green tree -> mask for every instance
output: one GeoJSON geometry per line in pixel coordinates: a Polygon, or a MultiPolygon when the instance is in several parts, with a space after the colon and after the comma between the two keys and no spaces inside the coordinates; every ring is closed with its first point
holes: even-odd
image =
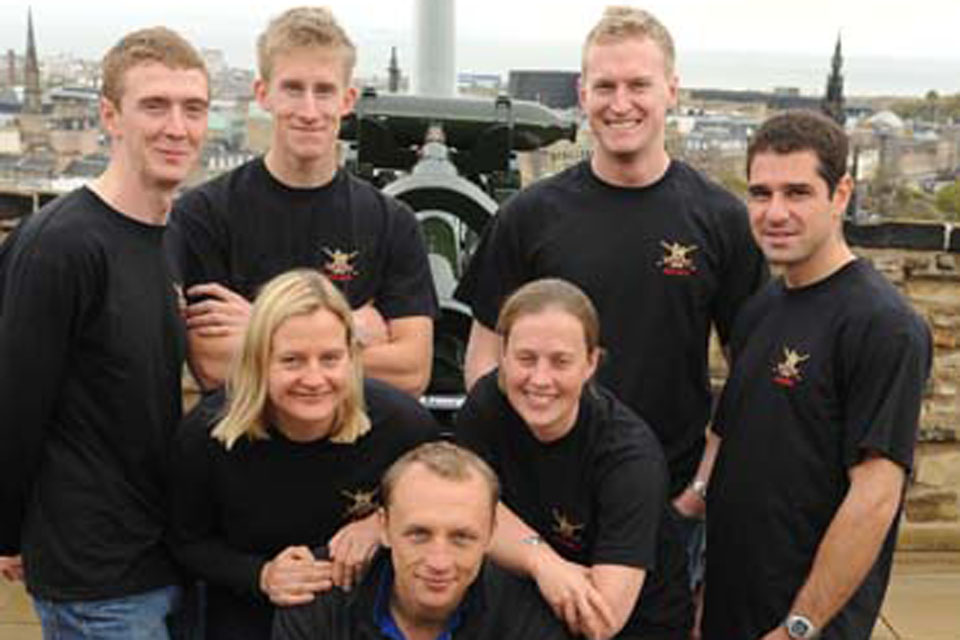
{"type": "Polygon", "coordinates": [[[943,187],[937,191],[935,200],[937,208],[951,218],[956,219],[960,218],[960,181],[956,181],[943,187]]]}

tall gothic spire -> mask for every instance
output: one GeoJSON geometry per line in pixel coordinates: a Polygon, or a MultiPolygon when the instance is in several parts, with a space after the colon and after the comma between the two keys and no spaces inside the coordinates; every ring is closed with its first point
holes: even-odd
{"type": "Polygon", "coordinates": [[[32,18],[32,10],[28,8],[27,43],[24,72],[25,95],[23,112],[27,113],[38,114],[42,112],[42,95],[40,85],[39,70],[32,18]]]}
{"type": "Polygon", "coordinates": [[[826,92],[821,104],[822,111],[840,125],[844,124],[845,120],[843,91],[844,85],[842,70],[843,59],[842,54],[841,36],[838,34],[831,65],[831,71],[827,79],[826,92]]]}
{"type": "Polygon", "coordinates": [[[388,89],[390,93],[397,93],[399,90],[401,75],[400,67],[399,67],[396,48],[395,46],[391,48],[391,54],[390,63],[388,69],[388,89]]]}

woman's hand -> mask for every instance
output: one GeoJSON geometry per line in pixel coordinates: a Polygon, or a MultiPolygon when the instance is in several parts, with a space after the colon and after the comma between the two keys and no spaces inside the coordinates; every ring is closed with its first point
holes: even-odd
{"type": "Polygon", "coordinates": [[[381,529],[378,514],[374,513],[365,518],[349,524],[340,529],[331,539],[328,544],[332,567],[332,576],[333,584],[347,591],[360,582],[362,575],[379,547],[381,536],[381,529]]]}
{"type": "Polygon", "coordinates": [[[316,560],[310,550],[303,546],[292,546],[286,548],[272,560],[266,563],[261,570],[259,584],[261,590],[275,605],[284,606],[303,604],[313,600],[316,593],[328,590],[333,587],[332,572],[332,563],[324,560],[316,560]]]}
{"type": "Polygon", "coordinates": [[[589,569],[564,559],[551,550],[545,548],[535,565],[533,574],[542,595],[558,617],[564,621],[571,633],[593,639],[610,637],[615,630],[612,610],[600,592],[591,582],[589,569]]]}

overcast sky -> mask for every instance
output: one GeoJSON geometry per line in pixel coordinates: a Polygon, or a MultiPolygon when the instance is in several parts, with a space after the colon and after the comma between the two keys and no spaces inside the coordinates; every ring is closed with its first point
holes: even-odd
{"type": "MultiPolygon", "coordinates": [[[[652,0],[641,5],[657,14],[674,34],[682,66],[684,51],[739,51],[761,53],[798,53],[828,57],[838,32],[842,32],[845,58],[868,57],[955,60],[957,65],[956,91],[960,91],[960,0],[652,0]]],[[[40,55],[63,51],[96,59],[124,32],[139,27],[163,23],[182,32],[198,46],[224,50],[231,66],[253,66],[253,41],[269,18],[295,3],[274,0],[227,0],[223,2],[195,0],[133,0],[126,2],[95,0],[1,0],[0,5],[0,48],[23,51],[27,6],[32,6],[40,55]]],[[[610,0],[459,0],[457,6],[458,68],[473,72],[496,71],[504,55],[518,67],[545,66],[575,68],[579,43],[610,0]]],[[[385,68],[390,43],[400,46],[401,62],[412,60],[411,39],[414,0],[331,0],[328,4],[360,46],[360,71],[385,68]]]]}

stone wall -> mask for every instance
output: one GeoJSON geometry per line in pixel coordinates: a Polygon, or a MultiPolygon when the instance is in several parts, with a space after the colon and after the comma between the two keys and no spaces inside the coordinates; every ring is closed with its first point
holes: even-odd
{"type": "Polygon", "coordinates": [[[861,247],[856,250],[876,265],[909,299],[930,325],[935,349],[933,368],[924,403],[914,473],[908,492],[905,513],[906,523],[956,525],[960,531],[960,392],[960,254],[946,250],[929,250],[861,247]]]}
{"type": "Polygon", "coordinates": [[[905,530],[912,525],[938,525],[950,533],[926,538],[931,542],[919,546],[947,546],[952,548],[960,544],[960,400],[960,230],[945,224],[890,224],[848,227],[847,236],[860,256],[869,260],[900,289],[930,325],[934,344],[934,362],[923,405],[914,472],[907,494],[905,530]]]}

